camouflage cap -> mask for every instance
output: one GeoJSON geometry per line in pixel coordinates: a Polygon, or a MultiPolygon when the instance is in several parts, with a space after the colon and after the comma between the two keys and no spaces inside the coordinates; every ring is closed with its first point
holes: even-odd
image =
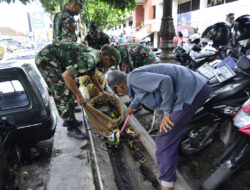
{"type": "Polygon", "coordinates": [[[71,2],[75,2],[79,3],[80,7],[82,8],[85,1],[86,0],[70,0],[69,3],[71,2]]]}
{"type": "Polygon", "coordinates": [[[119,51],[113,47],[111,47],[111,46],[107,44],[103,46],[100,51],[102,55],[107,56],[109,56],[111,60],[114,65],[118,64],[121,60],[121,57],[119,51]]]}
{"type": "Polygon", "coordinates": [[[90,22],[89,25],[88,29],[89,27],[89,32],[96,31],[98,30],[98,27],[96,23],[95,22],[90,22]]]}

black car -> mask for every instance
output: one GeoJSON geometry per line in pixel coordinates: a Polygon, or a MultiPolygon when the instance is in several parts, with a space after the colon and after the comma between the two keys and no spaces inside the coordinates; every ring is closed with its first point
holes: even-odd
{"type": "Polygon", "coordinates": [[[11,124],[11,122],[0,118],[0,171],[0,190],[15,189],[19,186],[21,179],[21,169],[20,165],[21,161],[21,148],[16,143],[15,145],[15,140],[17,132],[17,130],[15,126],[11,124]]]}
{"type": "Polygon", "coordinates": [[[54,134],[56,127],[56,116],[52,110],[47,86],[41,75],[35,65],[31,63],[22,63],[9,62],[5,63],[0,63],[0,118],[10,120],[12,120],[18,131],[16,138],[16,142],[22,144],[34,144],[40,141],[45,140],[51,138],[54,134]]]}

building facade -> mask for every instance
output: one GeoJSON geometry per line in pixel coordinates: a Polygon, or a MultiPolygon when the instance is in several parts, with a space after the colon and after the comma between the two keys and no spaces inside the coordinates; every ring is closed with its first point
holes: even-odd
{"type": "MultiPolygon", "coordinates": [[[[250,0],[173,0],[172,9],[173,17],[175,26],[190,26],[198,29],[198,32],[201,33],[209,26],[215,23],[225,21],[227,13],[234,13],[236,18],[242,15],[246,14],[250,14],[250,0]]],[[[161,19],[163,14],[163,0],[136,0],[137,6],[135,11],[131,13],[127,20],[126,24],[118,26],[116,30],[115,27],[112,32],[124,33],[125,34],[131,33],[135,36],[140,40],[145,37],[150,35],[153,43],[152,43],[154,47],[159,47],[159,32],[161,23],[161,19]]]]}

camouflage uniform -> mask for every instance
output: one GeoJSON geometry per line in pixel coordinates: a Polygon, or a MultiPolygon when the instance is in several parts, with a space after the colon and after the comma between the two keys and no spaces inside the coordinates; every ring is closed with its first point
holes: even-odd
{"type": "Polygon", "coordinates": [[[98,36],[99,37],[94,39],[92,38],[91,38],[90,34],[87,34],[86,38],[85,36],[85,41],[87,41],[88,45],[89,46],[95,49],[101,50],[99,49],[101,49],[103,45],[108,44],[109,44],[109,38],[110,38],[108,34],[104,33],[99,31],[98,36]]]}
{"type": "Polygon", "coordinates": [[[80,75],[87,74],[91,75],[94,73],[98,63],[100,60],[99,51],[83,45],[75,43],[69,42],[62,42],[48,45],[39,52],[36,57],[36,64],[42,75],[48,85],[50,89],[51,94],[55,100],[56,106],[60,115],[64,120],[70,122],[75,119],[74,110],[74,101],[72,92],[68,89],[62,77],[62,73],[66,70],[67,66],[72,75],[76,76],[76,72],[80,75]]]}
{"type": "Polygon", "coordinates": [[[147,46],[135,43],[128,43],[126,44],[125,44],[114,46],[117,50],[119,50],[121,58],[120,68],[121,70],[125,70],[126,72],[130,72],[134,69],[138,67],[155,63],[155,55],[147,46]]]}
{"type": "Polygon", "coordinates": [[[64,9],[64,10],[56,14],[53,21],[53,43],[63,41],[69,41],[76,42],[77,40],[77,35],[76,33],[77,29],[76,22],[74,18],[74,15],[70,13],[67,9],[64,9]]]}

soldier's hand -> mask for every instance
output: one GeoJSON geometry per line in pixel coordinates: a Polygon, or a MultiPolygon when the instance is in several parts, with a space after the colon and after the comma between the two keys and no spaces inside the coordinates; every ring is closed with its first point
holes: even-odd
{"type": "Polygon", "coordinates": [[[87,103],[86,102],[82,95],[78,95],[80,96],[76,96],[76,97],[78,104],[84,107],[85,107],[87,103]]]}
{"type": "Polygon", "coordinates": [[[103,91],[99,93],[103,96],[112,96],[110,94],[104,91],[103,91]]]}

